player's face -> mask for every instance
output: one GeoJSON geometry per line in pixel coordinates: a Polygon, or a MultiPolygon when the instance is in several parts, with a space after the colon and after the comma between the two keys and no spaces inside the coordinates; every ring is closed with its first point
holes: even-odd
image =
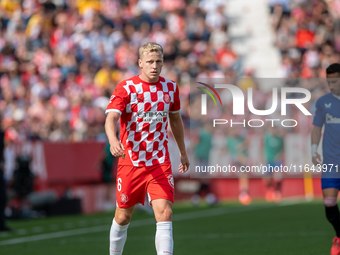
{"type": "Polygon", "coordinates": [[[333,94],[337,96],[340,96],[340,73],[335,73],[331,74],[327,74],[327,81],[330,89],[333,94]]]}
{"type": "Polygon", "coordinates": [[[143,55],[139,61],[139,65],[142,70],[142,75],[145,80],[146,78],[146,82],[157,82],[163,66],[163,56],[161,52],[157,51],[152,51],[154,52],[144,52],[143,55]]]}

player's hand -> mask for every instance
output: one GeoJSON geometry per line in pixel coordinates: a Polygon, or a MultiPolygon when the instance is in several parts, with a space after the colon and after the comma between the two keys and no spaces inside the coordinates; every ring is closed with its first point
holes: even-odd
{"type": "Polygon", "coordinates": [[[123,145],[120,141],[116,140],[118,141],[113,142],[110,147],[110,151],[114,157],[120,157],[124,155],[125,155],[125,149],[123,145]]]}
{"type": "Polygon", "coordinates": [[[316,153],[316,156],[312,157],[312,161],[314,165],[321,164],[322,162],[321,157],[319,153],[316,153]]]}
{"type": "Polygon", "coordinates": [[[179,169],[178,167],[180,173],[185,173],[189,168],[190,163],[189,162],[188,157],[185,153],[184,155],[180,155],[181,160],[181,164],[179,165],[179,169]]]}

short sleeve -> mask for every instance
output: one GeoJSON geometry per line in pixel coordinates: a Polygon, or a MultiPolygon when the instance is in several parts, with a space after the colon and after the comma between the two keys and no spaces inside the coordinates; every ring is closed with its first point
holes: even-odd
{"type": "Polygon", "coordinates": [[[313,121],[313,125],[315,126],[322,127],[324,123],[325,119],[325,117],[323,109],[321,105],[320,101],[319,99],[316,103],[316,108],[313,121]]]}
{"type": "Polygon", "coordinates": [[[174,99],[174,103],[172,105],[170,109],[170,113],[176,113],[180,111],[180,102],[179,93],[179,89],[176,83],[175,86],[174,99]]]}
{"type": "Polygon", "coordinates": [[[109,112],[117,112],[121,115],[123,111],[124,111],[129,100],[129,94],[126,88],[120,83],[121,84],[118,84],[113,93],[111,97],[105,112],[106,114],[109,112]]]}

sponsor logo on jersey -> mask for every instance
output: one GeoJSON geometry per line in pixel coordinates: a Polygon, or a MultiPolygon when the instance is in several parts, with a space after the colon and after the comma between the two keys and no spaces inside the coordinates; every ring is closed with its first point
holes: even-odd
{"type": "Polygon", "coordinates": [[[169,175],[168,178],[168,182],[171,187],[174,188],[174,180],[173,175],[169,175]]]}
{"type": "Polygon", "coordinates": [[[170,100],[170,95],[168,94],[164,94],[164,102],[168,104],[170,103],[171,99],[170,100]]]}
{"type": "Polygon", "coordinates": [[[137,115],[139,118],[143,118],[143,121],[146,122],[163,122],[163,118],[168,116],[168,112],[166,111],[157,111],[153,112],[149,111],[151,112],[138,112],[137,115]]]}
{"type": "Polygon", "coordinates": [[[128,196],[123,193],[120,195],[120,199],[122,203],[124,203],[128,202],[129,199],[128,196]]]}
{"type": "Polygon", "coordinates": [[[326,115],[326,123],[331,124],[340,124],[340,118],[334,117],[330,114],[328,112],[326,115]]]}
{"type": "Polygon", "coordinates": [[[331,103],[327,104],[325,102],[325,108],[331,108],[331,103]]]}

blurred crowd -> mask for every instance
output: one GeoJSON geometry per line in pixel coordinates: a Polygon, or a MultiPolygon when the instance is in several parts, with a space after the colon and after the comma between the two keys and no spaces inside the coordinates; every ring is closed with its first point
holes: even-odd
{"type": "MultiPolygon", "coordinates": [[[[200,108],[199,101],[191,94],[191,113],[189,104],[190,78],[227,78],[242,89],[253,88],[254,108],[259,109],[270,109],[272,93],[260,91],[261,83],[267,81],[254,79],[250,70],[243,72],[240,57],[233,51],[228,33],[229,20],[226,14],[227,2],[223,0],[171,0],[21,0],[2,0],[0,4],[0,110],[7,139],[15,141],[35,140],[70,141],[105,140],[104,126],[105,118],[104,112],[110,96],[117,83],[140,73],[137,63],[138,57],[138,49],[142,44],[151,41],[161,44],[164,49],[164,67],[161,75],[177,82],[180,87],[181,105],[181,113],[187,130],[190,125],[190,114],[192,127],[201,126],[203,120],[197,112],[200,108]]],[[[336,0],[269,0],[269,5],[273,30],[276,36],[276,44],[282,55],[282,78],[324,78],[326,68],[329,64],[340,61],[340,6],[336,0]]],[[[315,100],[327,91],[327,83],[291,81],[278,86],[302,86],[312,91],[312,99],[306,106],[312,113],[315,100]]],[[[231,119],[232,102],[230,93],[221,91],[224,108],[218,113],[220,118],[231,119]]],[[[299,119],[300,110],[290,107],[287,114],[295,119],[299,119]]],[[[301,125],[291,131],[298,132],[310,124],[307,119],[302,119],[301,125]]],[[[245,118],[253,117],[246,112],[245,118]]]]}
{"type": "Polygon", "coordinates": [[[140,73],[137,63],[139,46],[150,41],[157,42],[163,46],[165,60],[162,75],[177,82],[180,87],[182,107],[182,114],[186,127],[189,125],[189,86],[191,77],[236,77],[240,72],[240,60],[231,47],[228,35],[228,19],[225,14],[225,1],[220,0],[185,1],[181,0],[46,0],[2,0],[0,4],[0,111],[3,116],[3,126],[6,130],[7,139],[20,141],[32,140],[68,141],[101,140],[104,136],[105,109],[109,98],[117,83],[140,73]]]}
{"type": "Polygon", "coordinates": [[[282,68],[281,72],[283,77],[296,78],[326,78],[325,70],[331,63],[340,63],[340,6],[339,1],[335,0],[270,0],[269,3],[272,13],[272,26],[276,36],[276,45],[280,50],[282,58],[282,68]]]}

